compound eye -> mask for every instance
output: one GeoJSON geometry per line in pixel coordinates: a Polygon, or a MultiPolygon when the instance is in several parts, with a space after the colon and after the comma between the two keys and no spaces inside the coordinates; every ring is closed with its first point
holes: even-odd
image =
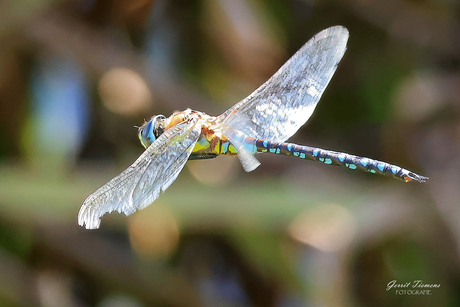
{"type": "Polygon", "coordinates": [[[153,127],[154,127],[152,120],[150,120],[147,124],[140,129],[138,133],[138,136],[142,145],[146,148],[152,144],[155,140],[156,138],[155,136],[153,127]]]}

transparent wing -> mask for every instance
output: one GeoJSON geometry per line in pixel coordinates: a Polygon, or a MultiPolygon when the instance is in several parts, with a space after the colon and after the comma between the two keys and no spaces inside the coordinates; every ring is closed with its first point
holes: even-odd
{"type": "Polygon", "coordinates": [[[104,214],[114,211],[128,215],[151,204],[160,194],[166,190],[177,177],[184,166],[190,155],[201,132],[201,128],[196,119],[192,119],[188,121],[180,123],[167,130],[150,146],[144,152],[133,164],[93,193],[85,200],[78,214],[78,223],[82,226],[86,225],[86,229],[94,229],[99,227],[101,218],[104,214]]]}
{"type": "Polygon", "coordinates": [[[266,82],[246,98],[235,105],[218,117],[224,127],[239,131],[250,137],[270,141],[283,142],[293,135],[309,118],[313,112],[321,96],[333,75],[346,49],[346,44],[349,36],[347,29],[341,26],[335,26],[324,30],[317,34],[311,39],[296,53],[266,82]]]}

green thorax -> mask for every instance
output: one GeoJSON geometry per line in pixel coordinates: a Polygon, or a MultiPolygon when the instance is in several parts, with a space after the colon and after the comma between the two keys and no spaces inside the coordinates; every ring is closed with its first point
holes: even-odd
{"type": "Polygon", "coordinates": [[[214,137],[209,140],[203,135],[201,135],[194,147],[192,153],[197,154],[203,153],[205,154],[228,155],[232,156],[237,154],[237,150],[229,141],[225,141],[217,137],[214,137]]]}

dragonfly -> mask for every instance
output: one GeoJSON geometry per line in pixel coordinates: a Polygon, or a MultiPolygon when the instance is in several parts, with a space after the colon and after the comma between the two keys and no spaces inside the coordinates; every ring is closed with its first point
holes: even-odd
{"type": "Polygon", "coordinates": [[[407,181],[425,182],[428,178],[398,166],[372,159],[339,152],[285,142],[309,119],[336,69],[345,52],[349,34],[347,28],[340,26],[334,26],[319,32],[298,51],[268,80],[247,97],[230,108],[219,116],[210,116],[205,113],[189,109],[174,113],[168,118],[162,115],[155,115],[138,129],[138,136],[141,143],[146,149],[132,165],[87,197],[78,213],[78,224],[89,229],[99,228],[102,215],[115,211],[129,215],[151,204],[174,182],[188,160],[214,158],[220,155],[237,156],[246,172],[251,172],[261,164],[254,155],[258,153],[270,153],[295,157],[384,175],[407,181]]]}

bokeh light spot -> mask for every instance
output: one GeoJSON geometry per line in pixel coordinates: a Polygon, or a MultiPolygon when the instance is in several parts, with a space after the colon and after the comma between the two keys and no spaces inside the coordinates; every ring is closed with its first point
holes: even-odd
{"type": "Polygon", "coordinates": [[[292,237],[299,241],[310,245],[320,250],[328,252],[335,252],[347,247],[350,243],[354,236],[356,228],[356,220],[349,210],[341,206],[332,204],[326,204],[313,208],[302,213],[296,217],[289,227],[289,231],[292,237]]]}
{"type": "Polygon", "coordinates": [[[131,243],[134,250],[142,256],[151,257],[159,257],[168,256],[176,247],[179,237],[179,231],[176,219],[168,207],[158,202],[152,205],[143,210],[141,214],[134,214],[129,220],[128,230],[131,243]]]}
{"type": "Polygon", "coordinates": [[[197,160],[188,161],[186,165],[194,177],[203,184],[215,186],[221,186],[226,184],[230,182],[235,179],[239,168],[242,168],[237,164],[239,164],[239,160],[233,157],[218,157],[213,159],[197,160]]]}
{"type": "Polygon", "coordinates": [[[100,79],[98,88],[100,96],[105,107],[115,113],[127,115],[134,115],[145,111],[152,104],[152,95],[146,82],[139,74],[130,69],[124,68],[114,68],[105,73],[100,79]]]}

